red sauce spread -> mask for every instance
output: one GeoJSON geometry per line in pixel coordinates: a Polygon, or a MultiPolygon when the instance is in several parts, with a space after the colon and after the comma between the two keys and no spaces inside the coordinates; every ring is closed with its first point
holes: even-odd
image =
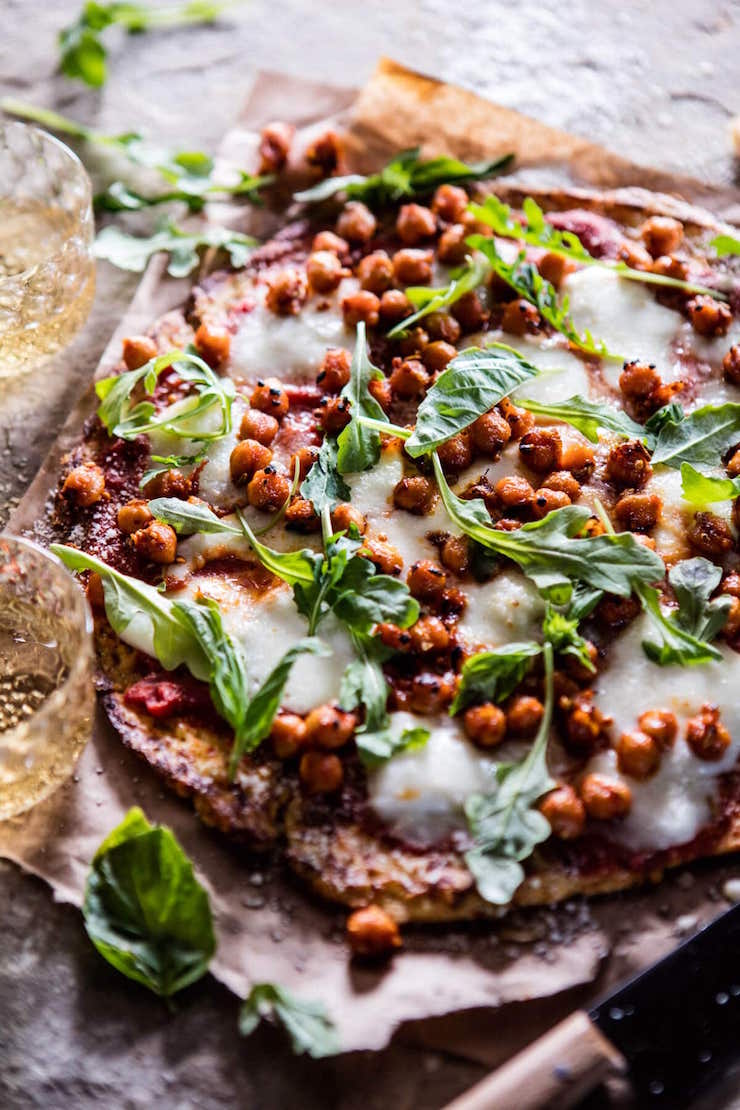
{"type": "Polygon", "coordinates": [[[135,682],[125,693],[124,700],[127,705],[146,712],[155,718],[164,719],[194,711],[210,710],[211,706],[210,694],[206,685],[189,677],[175,678],[163,678],[159,676],[150,676],[135,682]]]}

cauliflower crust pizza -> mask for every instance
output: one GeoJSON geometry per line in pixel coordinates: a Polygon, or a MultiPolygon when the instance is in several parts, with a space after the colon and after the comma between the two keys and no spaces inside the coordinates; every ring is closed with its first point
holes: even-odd
{"type": "Polygon", "coordinates": [[[65,463],[54,505],[57,552],[81,577],[96,617],[101,689],[107,713],[121,737],[210,824],[254,847],[277,850],[319,895],[363,911],[354,923],[358,947],[396,943],[394,920],[444,921],[500,913],[504,907],[621,889],[685,861],[734,850],[740,838],[740,572],[737,568],[740,479],[740,292],[732,257],[739,242],[703,212],[647,192],[531,194],[473,183],[483,172],[445,158],[425,164],[407,152],[394,162],[409,172],[395,191],[382,177],[327,180],[301,199],[296,216],[241,269],[214,273],[193,290],[188,303],[124,342],[119,372],[98,384],[99,409],[65,463]]]}

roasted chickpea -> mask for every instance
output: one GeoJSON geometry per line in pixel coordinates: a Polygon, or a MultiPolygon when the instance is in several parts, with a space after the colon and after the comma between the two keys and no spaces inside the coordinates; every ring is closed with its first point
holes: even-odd
{"type": "Polygon", "coordinates": [[[466,538],[461,536],[448,536],[442,545],[440,551],[440,561],[445,568],[459,575],[466,573],[470,564],[470,555],[469,546],[466,538]]]}
{"type": "Polygon", "coordinates": [[[383,909],[376,905],[371,905],[355,911],[347,919],[347,938],[353,954],[364,957],[376,957],[386,955],[403,946],[397,924],[383,909]]]}
{"type": "Polygon", "coordinates": [[[470,465],[473,456],[470,438],[467,432],[461,432],[444,442],[438,449],[439,459],[445,472],[459,473],[470,465]]]}
{"type": "Polygon", "coordinates": [[[728,305],[707,295],[698,295],[688,302],[687,309],[692,326],[700,335],[711,338],[717,336],[724,336],[729,329],[732,319],[732,312],[728,305]]]}
{"type": "Polygon", "coordinates": [[[493,409],[477,418],[470,427],[469,432],[472,445],[475,451],[488,458],[495,459],[500,455],[501,451],[511,438],[511,428],[507,420],[497,411],[493,409]]]}
{"type": "Polygon", "coordinates": [[[729,383],[736,386],[740,385],[740,344],[735,344],[728,350],[723,359],[723,375],[725,380],[729,383]]]}
{"type": "Polygon", "coordinates": [[[258,509],[265,511],[275,511],[283,506],[289,495],[291,486],[289,479],[285,475],[278,473],[271,465],[256,471],[247,486],[247,495],[249,504],[258,509]]]}
{"type": "Polygon", "coordinates": [[[471,334],[483,329],[489,318],[490,314],[483,304],[476,291],[472,291],[463,295],[451,308],[452,314],[460,325],[463,334],[471,334]]]}
{"type": "Polygon", "coordinates": [[[88,507],[100,501],[105,491],[105,476],[103,470],[96,464],[92,462],[86,462],[76,466],[68,473],[62,486],[62,494],[80,507],[88,507]]]}
{"type": "Polygon", "coordinates": [[[312,242],[312,251],[316,252],[321,251],[330,251],[338,256],[340,259],[345,260],[349,254],[349,245],[346,239],[344,239],[330,231],[324,230],[315,235],[312,242]]]}
{"type": "Polygon", "coordinates": [[[731,642],[736,641],[740,632],[740,598],[732,596],[726,621],[723,630],[723,634],[726,639],[731,642]]]}
{"type": "Polygon", "coordinates": [[[643,712],[638,719],[638,725],[640,730],[652,738],[662,750],[668,750],[674,745],[678,730],[678,722],[675,713],[667,709],[656,708],[643,712]]]}
{"type": "Polygon", "coordinates": [[[136,551],[145,558],[157,564],[171,564],[176,557],[177,539],[175,531],[171,526],[153,519],[148,525],[133,534],[131,538],[136,551]]]}
{"type": "Polygon", "coordinates": [[[562,452],[562,443],[560,433],[551,429],[536,429],[525,434],[519,442],[519,452],[523,462],[531,469],[541,473],[559,469],[562,452]]]}
{"type": "Polygon", "coordinates": [[[570,471],[583,478],[593,471],[595,464],[595,455],[593,446],[578,432],[573,429],[565,428],[560,436],[560,445],[558,467],[570,471]]]}
{"type": "Polygon", "coordinates": [[[390,382],[387,378],[376,378],[371,380],[368,386],[368,391],[386,412],[390,408],[392,401],[392,388],[390,382]]]}
{"type": "Polygon", "coordinates": [[[495,491],[498,501],[505,510],[521,510],[530,508],[534,498],[534,490],[530,483],[522,476],[512,475],[499,479],[495,486],[495,491]]]}
{"type": "Polygon", "coordinates": [[[650,454],[644,444],[639,439],[620,443],[611,448],[608,454],[606,464],[606,473],[609,480],[615,485],[621,488],[629,487],[636,488],[643,486],[652,474],[652,468],[650,462],[650,454]]]}
{"type": "Polygon", "coordinates": [[[615,505],[614,512],[621,529],[638,532],[647,531],[654,527],[660,517],[662,506],[662,501],[659,495],[644,493],[624,494],[615,505]]]}
{"type": "Polygon", "coordinates": [[[426,616],[421,618],[409,629],[412,649],[421,654],[438,654],[448,650],[450,643],[450,635],[445,625],[437,616],[426,616]]]}
{"type": "Polygon", "coordinates": [[[396,252],[392,258],[395,279],[399,284],[407,286],[426,285],[431,281],[432,273],[433,254],[431,250],[411,248],[405,248],[396,252]]]}
{"type": "Polygon", "coordinates": [[[351,418],[351,403],[347,398],[341,396],[337,397],[324,398],[317,412],[318,418],[322,428],[325,432],[334,435],[338,434],[349,422],[351,418]]]}
{"type": "Polygon", "coordinates": [[[198,353],[210,367],[217,368],[226,362],[230,354],[231,336],[226,328],[203,322],[199,325],[194,337],[194,343],[198,353]]]}
{"type": "Polygon", "coordinates": [[[593,537],[606,534],[606,529],[601,520],[594,516],[592,516],[587,520],[581,533],[584,538],[593,537]]]}
{"type": "Polygon", "coordinates": [[[355,272],[362,289],[367,290],[380,297],[391,288],[394,273],[393,264],[386,250],[378,250],[363,257],[357,265],[355,272]]]}
{"type": "Polygon", "coordinates": [[[399,351],[403,357],[419,357],[429,343],[429,336],[426,330],[422,326],[417,326],[412,328],[403,336],[397,340],[399,351]]]}
{"type": "Polygon", "coordinates": [[[457,342],[461,334],[461,329],[458,321],[449,313],[440,311],[431,313],[424,319],[424,325],[431,341],[444,341],[452,346],[457,342]]]}
{"type": "Polygon", "coordinates": [[[562,508],[570,504],[570,499],[566,493],[550,489],[546,487],[540,487],[535,493],[532,505],[532,511],[534,516],[538,519],[542,519],[551,512],[557,509],[562,508]]]}
{"type": "Polygon", "coordinates": [[[286,508],[284,518],[286,529],[304,534],[308,534],[319,531],[321,526],[320,518],[316,513],[312,502],[296,496],[286,508]]]}
{"type": "Polygon", "coordinates": [[[582,834],[584,828],[586,815],[584,805],[572,786],[563,784],[546,795],[539,805],[540,810],[550,824],[553,834],[560,839],[568,840],[576,838],[582,834]]]}
{"type": "Polygon", "coordinates": [[[377,223],[375,216],[364,203],[357,201],[349,201],[345,205],[337,220],[336,229],[337,234],[351,243],[364,244],[369,242],[375,234],[377,223]]]}
{"type": "Polygon", "coordinates": [[[100,575],[96,572],[90,572],[85,587],[85,591],[88,602],[92,610],[96,612],[104,612],[105,608],[105,597],[102,579],[100,575]]]}
{"type": "Polygon", "coordinates": [[[258,152],[260,161],[258,171],[260,175],[278,173],[285,167],[295,130],[292,125],[280,121],[276,121],[265,126],[261,132],[258,152]]]}
{"type": "Polygon", "coordinates": [[[534,427],[535,420],[534,415],[527,410],[514,405],[508,398],[503,398],[498,404],[497,409],[508,423],[512,439],[520,439],[534,427]]]}
{"type": "Polygon", "coordinates": [[[376,635],[384,645],[393,651],[403,653],[411,651],[413,646],[411,634],[407,629],[403,629],[396,625],[391,623],[382,623],[377,626],[376,631],[376,635]]]}
{"type": "Polygon", "coordinates": [[[192,483],[191,478],[185,476],[178,469],[172,469],[158,474],[148,481],[144,488],[144,492],[149,499],[161,497],[174,497],[184,499],[190,497],[192,490],[192,483]]]}
{"type": "Polygon", "coordinates": [[[651,268],[652,262],[652,257],[647,249],[641,244],[634,240],[624,240],[618,251],[617,256],[618,261],[623,262],[634,269],[647,271],[651,268]]]}
{"type": "Polygon", "coordinates": [[[396,222],[396,230],[399,237],[406,246],[414,246],[421,242],[434,236],[436,229],[436,222],[433,212],[428,208],[415,203],[401,205],[396,222]]]}
{"type": "Polygon", "coordinates": [[[367,520],[363,513],[358,509],[348,503],[340,503],[334,509],[331,514],[331,523],[335,531],[347,531],[353,525],[356,527],[360,534],[364,534],[367,529],[367,520]]]}
{"type": "Polygon", "coordinates": [[[308,281],[305,272],[295,267],[290,267],[279,272],[269,281],[265,301],[266,307],[275,314],[282,316],[296,315],[300,312],[308,297],[308,281]]]}
{"type": "Polygon", "coordinates": [[[623,773],[638,780],[644,780],[652,776],[657,770],[660,763],[661,749],[657,742],[649,735],[638,729],[621,733],[616,745],[618,769],[623,773]]]}
{"type": "Polygon", "coordinates": [[[273,454],[272,450],[255,440],[247,439],[241,441],[235,446],[230,455],[230,471],[232,482],[237,483],[247,481],[253,476],[255,472],[267,466],[271,461],[273,454]]]}
{"type": "Polygon", "coordinates": [[[634,620],[640,611],[640,603],[632,597],[625,598],[607,594],[600,602],[595,611],[597,617],[601,625],[607,629],[619,630],[634,620]]]}
{"type": "Polygon", "coordinates": [[[290,401],[287,393],[283,388],[281,383],[277,378],[258,379],[257,386],[251,394],[250,401],[252,408],[270,415],[279,420],[286,415],[290,407],[290,401]]]}
{"type": "Polygon", "coordinates": [[[131,337],[124,338],[122,346],[123,350],[123,360],[128,370],[138,369],[157,356],[158,351],[156,343],[146,335],[136,335],[131,337]]]}
{"type": "Polygon", "coordinates": [[[339,393],[344,386],[348,383],[350,376],[351,356],[347,350],[340,348],[331,348],[326,351],[316,378],[316,382],[326,393],[339,393]]]}
{"type": "Polygon", "coordinates": [[[149,524],[154,517],[145,500],[139,499],[134,499],[119,508],[117,516],[117,522],[120,530],[126,534],[130,535],[149,524]]]}
{"type": "Polygon", "coordinates": [[[632,794],[630,788],[624,783],[606,777],[597,773],[589,773],[582,779],[580,786],[580,795],[587,813],[590,817],[605,820],[623,817],[630,811],[632,803],[632,794]]]}
{"type": "Polygon", "coordinates": [[[297,465],[298,469],[299,479],[302,481],[307,475],[317,458],[319,453],[319,448],[312,445],[307,445],[300,448],[295,452],[291,456],[289,464],[289,472],[291,476],[295,475],[297,465]]]}
{"type": "Polygon", "coordinates": [[[381,295],[379,307],[379,315],[386,324],[396,324],[413,313],[413,307],[404,291],[391,289],[381,295]]]}
{"type": "Polygon", "coordinates": [[[393,576],[398,576],[403,568],[403,560],[398,550],[391,544],[385,541],[377,539],[372,539],[364,541],[363,550],[376,567],[379,572],[393,576]]]}
{"type": "Polygon", "coordinates": [[[438,240],[437,251],[438,258],[441,263],[449,265],[462,265],[469,251],[465,241],[469,233],[467,228],[459,223],[455,223],[443,231],[438,240]]]}
{"type": "Polygon", "coordinates": [[[535,306],[525,299],[511,300],[505,305],[501,321],[501,329],[513,335],[520,336],[536,331],[540,324],[540,315],[535,306]]]}
{"type": "Polygon", "coordinates": [[[447,577],[443,569],[431,560],[424,559],[414,563],[407,574],[407,584],[412,595],[422,601],[433,601],[439,598],[447,585],[447,577]]]}
{"type": "Polygon", "coordinates": [[[671,255],[664,255],[657,257],[650,267],[652,273],[684,281],[688,278],[689,270],[688,265],[683,261],[671,255]]]}
{"type": "Polygon", "coordinates": [[[538,261],[537,266],[540,274],[545,280],[550,282],[556,289],[560,288],[564,279],[573,269],[573,264],[566,258],[561,255],[552,252],[548,252],[538,261]]]}
{"type": "Polygon", "coordinates": [[[334,130],[327,130],[310,143],[305,152],[305,160],[308,165],[317,168],[323,177],[336,173],[342,164],[342,150],[340,136],[334,130]]]}
{"type": "Polygon", "coordinates": [[[327,703],[310,711],[305,720],[307,743],[329,750],[342,747],[350,741],[357,725],[357,719],[354,713],[344,711],[334,704],[327,703]]]}
{"type": "MultiPolygon", "coordinates": [[[[585,650],[590,666],[583,660],[572,655],[565,655],[564,660],[565,668],[569,677],[578,682],[591,683],[598,668],[599,656],[598,648],[592,641],[584,640],[585,650]]],[[[607,719],[601,718],[605,725],[607,719]]]]}
{"type": "Polygon", "coordinates": [[[337,255],[330,251],[316,251],[309,255],[306,264],[306,272],[310,288],[314,291],[320,293],[328,293],[337,288],[343,277],[347,276],[348,272],[342,265],[337,255]]]}
{"type": "Polygon", "coordinates": [[[581,489],[580,484],[570,471],[565,470],[560,471],[556,471],[549,475],[543,481],[543,487],[552,490],[566,494],[571,502],[576,501],[580,495],[581,489]]]}
{"type": "Polygon", "coordinates": [[[436,189],[432,202],[432,211],[442,220],[448,223],[452,223],[461,218],[467,209],[468,201],[468,195],[463,188],[450,184],[442,184],[436,189]]]}
{"type": "Polygon", "coordinates": [[[692,547],[703,555],[710,557],[718,557],[728,552],[732,547],[733,543],[732,534],[729,527],[725,521],[709,512],[701,512],[696,514],[688,529],[687,537],[692,547]]]}
{"type": "Polygon", "coordinates": [[[713,762],[721,759],[730,743],[731,737],[726,727],[719,720],[719,710],[716,706],[705,704],[698,715],[686,722],[686,741],[696,757],[704,760],[713,762]]]}
{"type": "Polygon", "coordinates": [[[735,598],[740,598],[740,573],[733,571],[723,577],[721,585],[722,592],[726,593],[735,598]]]}
{"type": "Polygon", "coordinates": [[[593,703],[593,694],[591,690],[578,693],[574,698],[568,700],[566,704],[565,731],[568,748],[579,755],[590,755],[595,751],[610,722],[593,703]]]}
{"type": "Polygon", "coordinates": [[[463,715],[463,727],[468,738],[479,747],[486,749],[492,748],[500,744],[506,735],[507,721],[506,715],[502,709],[491,702],[468,708],[463,715]]]}
{"type": "Polygon", "coordinates": [[[633,401],[647,401],[661,384],[661,379],[653,365],[633,361],[625,363],[619,378],[619,386],[626,399],[633,401]]]}
{"type": "Polygon", "coordinates": [[[740,475],[740,449],[736,449],[726,465],[726,469],[729,477],[733,478],[740,475]]]}
{"type": "Polygon", "coordinates": [[[538,698],[526,695],[519,695],[512,698],[509,702],[506,709],[507,730],[513,737],[526,738],[533,736],[540,724],[544,713],[544,706],[538,698]]]}
{"type": "Polygon", "coordinates": [[[243,415],[239,430],[239,438],[255,440],[265,446],[270,446],[278,432],[279,428],[278,419],[266,412],[250,408],[243,415]]]}
{"type": "Polygon", "coordinates": [[[428,370],[419,359],[410,358],[406,359],[394,359],[391,374],[389,379],[393,395],[404,400],[411,400],[423,397],[430,382],[430,376],[428,370]]]}
{"type": "Polygon", "coordinates": [[[417,515],[425,515],[432,511],[437,498],[435,482],[420,475],[401,478],[394,488],[393,495],[394,506],[417,515]]]}
{"type": "Polygon", "coordinates": [[[680,245],[683,239],[684,229],[681,221],[665,216],[652,216],[645,221],[639,231],[647,249],[653,258],[673,253],[680,245]]]}
{"type": "Polygon", "coordinates": [[[299,768],[299,776],[303,785],[309,794],[317,794],[332,793],[341,787],[344,775],[342,763],[338,756],[331,753],[316,751],[307,751],[301,757],[299,768]]]}
{"type": "Polygon", "coordinates": [[[302,717],[294,713],[281,712],[274,719],[270,733],[270,737],[275,754],[281,759],[288,759],[295,755],[301,747],[305,747],[306,735],[306,724],[302,717]]]}
{"type": "Polygon", "coordinates": [[[367,290],[360,290],[345,297],[342,301],[342,309],[345,325],[352,327],[356,326],[359,322],[363,322],[370,327],[377,325],[379,318],[379,310],[380,302],[378,297],[373,293],[367,290]]]}
{"type": "Polygon", "coordinates": [[[452,681],[447,677],[425,672],[415,676],[412,680],[408,695],[408,706],[411,711],[420,714],[434,714],[444,711],[449,705],[454,695],[454,686],[452,681]]]}
{"type": "Polygon", "coordinates": [[[443,341],[434,341],[426,345],[421,353],[422,360],[427,369],[434,375],[443,371],[449,363],[458,353],[455,347],[450,343],[443,341]]]}

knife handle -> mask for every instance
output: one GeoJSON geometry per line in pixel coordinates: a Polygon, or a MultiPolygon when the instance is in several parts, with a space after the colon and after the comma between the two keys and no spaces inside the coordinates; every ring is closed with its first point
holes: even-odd
{"type": "Polygon", "coordinates": [[[496,1071],[450,1103],[444,1110],[541,1110],[548,1107],[562,1110],[575,1104],[609,1075],[626,1071],[626,1062],[614,1046],[605,1038],[591,1021],[585,1011],[576,1011],[496,1071]]]}

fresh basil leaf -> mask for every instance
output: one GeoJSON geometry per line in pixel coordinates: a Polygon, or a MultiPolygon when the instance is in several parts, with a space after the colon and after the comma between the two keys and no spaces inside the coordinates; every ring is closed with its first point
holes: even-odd
{"type": "Polygon", "coordinates": [[[673,414],[668,414],[658,432],[652,461],[675,468],[685,461],[695,465],[716,465],[724,453],[740,440],[740,402],[726,402],[718,405],[706,405],[687,413],[683,413],[680,421],[674,420],[673,414]]]}
{"type": "Polygon", "coordinates": [[[338,448],[336,439],[327,435],[322,442],[319,452],[300,488],[301,497],[311,502],[319,516],[326,506],[331,510],[339,503],[351,500],[351,490],[338,470],[338,448]]]}
{"type": "Polygon", "coordinates": [[[333,612],[347,627],[361,635],[369,634],[372,628],[378,623],[391,623],[406,629],[418,619],[420,610],[418,602],[411,597],[407,584],[387,575],[374,573],[374,569],[367,559],[355,556],[349,569],[358,564],[369,565],[371,573],[360,583],[353,585],[347,582],[347,574],[337,583],[335,590],[339,595],[332,606],[333,612]]]}
{"type": "Polygon", "coordinates": [[[106,837],[96,853],[87,879],[82,912],[87,933],[99,953],[120,972],[166,998],[201,978],[206,972],[216,947],[208,894],[195,877],[192,865],[169,828],[151,826],[139,808],[129,810],[123,822],[106,837]]]}
{"type": "Polygon", "coordinates": [[[594,444],[599,442],[599,429],[614,432],[627,438],[645,439],[645,428],[633,420],[622,410],[602,402],[594,402],[580,396],[576,395],[561,402],[544,403],[536,400],[517,398],[517,404],[535,414],[548,416],[572,425],[594,444]]]}
{"type": "Polygon", "coordinates": [[[376,769],[395,756],[405,752],[419,750],[426,746],[431,735],[429,730],[421,726],[399,730],[391,715],[387,727],[366,733],[360,730],[356,733],[356,742],[358,753],[363,764],[369,770],[376,769]]]}
{"type": "Polygon", "coordinates": [[[269,734],[274,720],[279,708],[286,684],[293,666],[301,655],[308,654],[319,656],[331,655],[329,648],[316,638],[304,638],[288,649],[254,694],[246,708],[242,726],[236,734],[230,760],[230,778],[234,778],[240,760],[243,754],[253,751],[269,734]]]}
{"type": "Polygon", "coordinates": [[[449,284],[440,288],[418,287],[407,287],[404,292],[416,310],[412,315],[402,320],[388,332],[388,338],[396,338],[402,336],[422,319],[434,312],[438,312],[450,307],[484,282],[490,271],[488,263],[479,256],[469,258],[465,265],[455,271],[449,284]]]}
{"type": "Polygon", "coordinates": [[[243,267],[257,242],[253,237],[225,228],[207,225],[194,232],[183,230],[168,219],[155,233],[147,237],[132,236],[113,226],[105,227],[97,236],[94,247],[96,257],[107,261],[119,268],[142,273],[151,257],[159,253],[170,253],[167,271],[173,277],[186,277],[199,263],[199,250],[206,248],[225,250],[230,256],[231,264],[236,268],[243,267]]]}
{"type": "Polygon", "coordinates": [[[542,520],[526,524],[512,533],[494,529],[483,500],[461,500],[449,487],[437,455],[432,456],[435,475],[444,506],[453,523],[464,533],[483,546],[517,563],[524,572],[551,601],[563,605],[570,598],[574,582],[579,581],[593,588],[626,597],[641,583],[648,583],[664,578],[665,568],[660,557],[636,541],[631,533],[578,538],[591,513],[586,507],[573,505],[552,511],[542,520]]]}
{"type": "Polygon", "coordinates": [[[475,880],[478,891],[485,900],[495,905],[507,905],[525,877],[521,862],[529,857],[537,846],[551,834],[549,823],[536,807],[536,802],[556,785],[548,771],[546,754],[553,709],[553,654],[551,645],[547,642],[543,648],[545,668],[545,711],[535,739],[527,756],[518,764],[501,764],[496,769],[497,788],[491,793],[471,795],[466,801],[465,811],[473,841],[473,847],[465,853],[465,861],[475,880]]]}
{"type": "Polygon", "coordinates": [[[522,383],[539,375],[540,371],[513,348],[496,342],[483,349],[475,347],[465,349],[454,357],[427,393],[418,409],[415,429],[406,442],[405,450],[412,457],[418,457],[434,449],[471,424],[522,383]]]}
{"type": "Polygon", "coordinates": [[[380,434],[362,423],[360,417],[385,420],[385,412],[369,391],[369,382],[383,378],[383,374],[370,361],[367,351],[365,324],[361,321],[357,326],[356,343],[350,370],[350,378],[340,395],[351,402],[351,420],[337,437],[337,471],[342,475],[368,470],[378,462],[380,455],[380,434]]]}
{"type": "Polygon", "coordinates": [[[242,529],[231,524],[216,515],[207,505],[185,501],[177,498],[162,498],[150,500],[148,507],[156,519],[173,527],[178,534],[189,536],[198,533],[225,534],[242,535],[242,529]]]}
{"type": "Polygon", "coordinates": [[[293,1050],[296,1054],[306,1053],[315,1059],[335,1055],[341,1051],[338,1034],[322,1003],[299,999],[284,987],[269,983],[254,984],[248,997],[242,1005],[239,1020],[239,1028],[241,1035],[249,1036],[263,1019],[277,1022],[283,1026],[291,1038],[293,1050]]]}
{"type": "Polygon", "coordinates": [[[682,498],[692,504],[700,506],[730,500],[740,496],[740,477],[733,478],[706,475],[697,470],[689,462],[683,462],[681,466],[682,488],[682,498]]]}
{"type": "Polygon", "coordinates": [[[731,255],[740,255],[740,239],[727,234],[721,234],[713,239],[710,244],[715,250],[719,258],[720,257],[731,255]]]}
{"type": "Polygon", "coordinates": [[[278,552],[261,543],[241,511],[237,510],[237,516],[243,532],[260,562],[277,577],[294,587],[298,584],[311,585],[315,579],[315,568],[322,562],[323,556],[308,549],[290,552],[278,552]]]}
{"type": "Polygon", "coordinates": [[[501,702],[510,695],[523,679],[529,670],[533,659],[541,654],[542,646],[535,642],[512,642],[494,650],[477,653],[466,660],[462,666],[459,685],[449,711],[452,716],[475,700],[501,702]]]}

